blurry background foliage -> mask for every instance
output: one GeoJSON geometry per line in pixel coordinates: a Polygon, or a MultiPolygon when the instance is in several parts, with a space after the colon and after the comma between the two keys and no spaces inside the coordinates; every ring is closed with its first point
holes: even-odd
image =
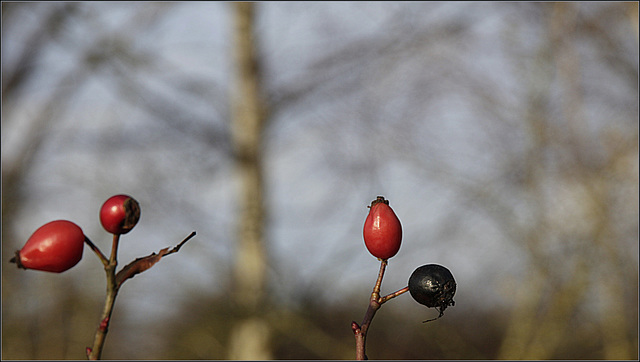
{"type": "Polygon", "coordinates": [[[142,216],[138,226],[121,240],[120,265],[176,243],[195,229],[198,234],[180,252],[126,283],[119,295],[103,355],[104,359],[219,359],[232,358],[351,359],[356,355],[350,321],[361,321],[379,264],[364,248],[361,232],[369,203],[378,195],[387,197],[405,228],[402,249],[390,262],[381,292],[388,293],[403,288],[414,268],[431,262],[447,266],[459,282],[455,303],[438,322],[420,323],[437,312],[416,304],[407,293],[384,305],[374,319],[368,340],[368,356],[383,359],[638,359],[638,2],[503,3],[499,2],[268,2],[242,5],[220,2],[2,2],[2,359],[82,359],[97,327],[104,294],[104,273],[98,260],[88,249],[79,265],[60,275],[16,269],[8,260],[38,226],[55,219],[72,219],[105,251],[111,240],[98,223],[98,208],[111,194],[128,193],[141,202],[142,216]]]}

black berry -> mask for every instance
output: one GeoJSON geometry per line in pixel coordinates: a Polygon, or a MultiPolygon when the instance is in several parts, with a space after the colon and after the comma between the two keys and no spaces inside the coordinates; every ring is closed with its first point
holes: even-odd
{"type": "Polygon", "coordinates": [[[444,314],[444,310],[449,306],[455,306],[453,299],[456,289],[456,283],[454,278],[450,271],[445,267],[435,264],[428,264],[417,268],[412,274],[409,279],[408,285],[411,296],[419,303],[431,308],[436,308],[439,312],[439,317],[430,320],[438,319],[444,314]]]}

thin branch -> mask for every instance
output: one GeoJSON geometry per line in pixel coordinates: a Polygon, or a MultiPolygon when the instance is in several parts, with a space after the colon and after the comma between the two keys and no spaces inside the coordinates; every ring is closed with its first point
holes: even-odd
{"type": "Polygon", "coordinates": [[[104,266],[108,266],[109,261],[107,258],[97,246],[85,235],[85,242],[90,248],[98,257],[100,259],[104,266]]]}
{"type": "Polygon", "coordinates": [[[382,259],[381,262],[379,273],[370,298],[369,304],[361,325],[358,325],[354,320],[352,323],[352,328],[356,341],[356,360],[364,360],[368,359],[365,352],[366,342],[366,335],[371,322],[375,314],[382,304],[379,301],[379,297],[382,281],[386,267],[388,263],[387,259],[382,259]]]}
{"type": "Polygon", "coordinates": [[[136,275],[145,271],[150,268],[158,262],[165,256],[176,252],[189,240],[196,235],[196,232],[194,231],[170,251],[168,247],[161,250],[157,253],[153,253],[145,257],[138,258],[124,267],[123,269],[118,272],[115,278],[117,289],[128,279],[132,278],[136,275]]]}
{"type": "Polygon", "coordinates": [[[177,245],[172,249],[163,256],[166,256],[178,252],[181,247],[188,241],[196,235],[196,233],[194,230],[191,234],[184,239],[177,245]]]}
{"type": "Polygon", "coordinates": [[[381,304],[382,304],[389,300],[407,292],[408,290],[409,292],[409,287],[407,286],[395,292],[389,294],[383,297],[381,297],[378,299],[378,303],[381,304]]]}
{"type": "Polygon", "coordinates": [[[115,270],[115,266],[117,266],[117,253],[119,244],[120,234],[113,234],[112,247],[109,263],[113,265],[113,266],[115,270]]]}
{"type": "Polygon", "coordinates": [[[119,287],[116,283],[116,277],[115,270],[117,266],[117,253],[120,235],[121,234],[113,234],[111,255],[104,268],[105,270],[107,282],[107,291],[102,315],[100,324],[96,332],[94,339],[93,347],[86,349],[88,360],[100,360],[102,352],[108,331],[109,324],[115,303],[119,287]]]}
{"type": "Polygon", "coordinates": [[[95,335],[93,347],[86,349],[87,358],[91,360],[97,360],[101,358],[102,351],[108,330],[109,324],[115,303],[116,297],[121,286],[126,280],[150,268],[163,257],[179,251],[179,250],[185,243],[196,235],[195,230],[170,251],[168,247],[161,250],[158,254],[154,253],[146,257],[138,258],[126,266],[116,274],[115,271],[117,264],[117,253],[120,234],[114,234],[112,248],[112,253],[109,261],[89,239],[85,237],[85,241],[100,258],[105,266],[105,271],[107,275],[107,293],[101,321],[95,335]]]}

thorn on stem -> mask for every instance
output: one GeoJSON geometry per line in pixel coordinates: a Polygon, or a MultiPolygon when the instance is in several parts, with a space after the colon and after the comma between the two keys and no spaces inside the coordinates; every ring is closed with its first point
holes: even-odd
{"type": "Polygon", "coordinates": [[[359,325],[354,321],[352,321],[351,327],[354,334],[356,334],[360,333],[361,329],[359,325]]]}
{"type": "Polygon", "coordinates": [[[99,329],[102,331],[106,331],[108,326],[109,321],[109,317],[105,317],[101,322],[99,326],[99,329]]]}

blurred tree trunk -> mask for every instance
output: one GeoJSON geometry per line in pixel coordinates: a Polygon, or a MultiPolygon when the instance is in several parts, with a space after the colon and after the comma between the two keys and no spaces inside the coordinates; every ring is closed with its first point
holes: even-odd
{"type": "Polygon", "coordinates": [[[232,134],[235,150],[235,157],[239,195],[238,236],[235,262],[233,272],[233,298],[240,310],[241,317],[232,329],[228,354],[230,359],[250,359],[263,360],[271,358],[269,343],[269,328],[265,319],[260,315],[264,310],[265,300],[266,268],[267,264],[264,241],[264,226],[265,214],[263,202],[263,174],[261,154],[262,144],[262,132],[266,114],[261,95],[261,76],[254,34],[254,3],[233,3],[234,33],[234,44],[235,86],[232,102],[232,134]]]}
{"type": "Polygon", "coordinates": [[[589,149],[597,142],[590,130],[584,110],[584,90],[581,83],[583,76],[580,56],[574,46],[580,26],[577,6],[570,3],[544,4],[547,18],[547,41],[543,43],[535,60],[536,64],[530,83],[531,91],[528,116],[524,117],[529,125],[532,142],[526,168],[530,171],[524,184],[530,197],[530,204],[536,216],[532,226],[521,230],[520,234],[532,261],[529,279],[516,292],[516,305],[497,359],[552,359],[572,333],[572,321],[580,312],[580,307],[594,297],[588,293],[590,285],[599,284],[602,340],[602,359],[634,359],[633,339],[627,335],[628,327],[625,318],[624,291],[619,281],[627,279],[628,274],[618,265],[629,265],[623,256],[615,254],[616,245],[622,238],[614,232],[615,215],[610,204],[615,187],[613,165],[633,146],[621,138],[616,146],[608,145],[603,161],[595,160],[596,153],[589,149]],[[582,234],[568,233],[553,218],[554,203],[545,193],[545,186],[554,183],[570,186],[571,191],[580,195],[579,202],[571,212],[588,217],[589,224],[582,227],[582,234]],[[558,104],[562,107],[562,118],[555,119],[549,110],[554,96],[549,90],[556,79],[560,83],[561,91],[558,104]],[[570,161],[555,170],[542,156],[553,149],[561,150],[570,161]],[[566,250],[564,257],[547,244],[556,237],[566,250]],[[562,270],[563,277],[554,280],[562,270]]]}
{"type": "MultiPolygon", "coordinates": [[[[68,330],[61,332],[48,326],[53,325],[63,325],[60,321],[69,316],[68,310],[77,294],[72,295],[31,318],[25,319],[15,316],[25,313],[25,299],[32,298],[35,291],[45,294],[49,291],[65,289],[71,289],[60,281],[46,282],[30,278],[31,284],[25,284],[25,271],[16,269],[15,264],[9,263],[9,259],[27,240],[17,240],[14,221],[22,211],[26,195],[28,191],[25,186],[34,167],[34,163],[56,124],[57,119],[66,111],[69,99],[73,97],[75,90],[67,85],[74,79],[81,83],[86,73],[75,70],[62,76],[55,87],[58,91],[51,93],[47,99],[33,106],[32,115],[19,151],[14,151],[14,157],[3,157],[1,177],[2,189],[1,207],[2,217],[1,227],[2,243],[2,295],[13,294],[13,298],[3,299],[2,308],[3,321],[2,356],[10,355],[14,358],[38,359],[43,358],[68,358],[71,339],[68,330]]],[[[46,11],[42,18],[42,25],[29,34],[25,46],[10,65],[3,65],[2,95],[2,127],[6,126],[17,120],[20,110],[15,101],[20,95],[24,87],[33,77],[32,66],[36,64],[45,44],[58,37],[67,22],[76,14],[77,4],[61,4],[46,11]]],[[[3,3],[3,11],[7,9],[3,3]]]]}

